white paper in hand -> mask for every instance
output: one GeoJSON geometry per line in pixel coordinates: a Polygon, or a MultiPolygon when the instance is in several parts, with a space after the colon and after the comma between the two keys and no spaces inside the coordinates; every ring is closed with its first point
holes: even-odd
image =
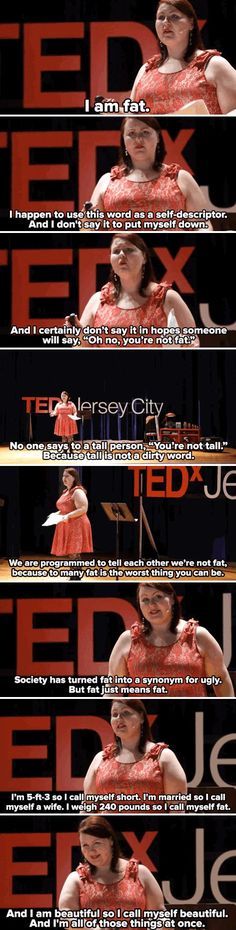
{"type": "Polygon", "coordinates": [[[46,520],[42,525],[42,526],[46,526],[55,525],[60,522],[61,522],[62,518],[62,514],[57,511],[56,512],[49,514],[49,515],[46,520]]]}

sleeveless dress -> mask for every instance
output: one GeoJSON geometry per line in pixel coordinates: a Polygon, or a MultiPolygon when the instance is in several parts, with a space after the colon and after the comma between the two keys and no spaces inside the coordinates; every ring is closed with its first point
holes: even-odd
{"type": "Polygon", "coordinates": [[[76,414],[76,408],[75,404],[70,401],[67,404],[60,402],[56,405],[57,410],[57,414],[55,422],[54,430],[54,434],[60,436],[70,436],[78,433],[77,422],[70,419],[70,415],[76,414]]]}
{"type": "MultiPolygon", "coordinates": [[[[146,677],[163,678],[163,677],[183,679],[184,680],[172,685],[164,683],[167,693],[163,696],[200,697],[207,697],[207,691],[206,686],[200,682],[193,684],[185,684],[185,676],[201,678],[205,676],[205,667],[204,658],[198,650],[196,638],[197,621],[191,619],[187,623],[176,642],[163,647],[159,647],[149,642],[140,623],[135,623],[131,628],[131,646],[127,661],[128,674],[133,678],[137,676],[141,677],[140,688],[142,684],[142,679],[146,677]]],[[[157,693],[158,698],[164,695],[157,693]]]]}
{"type": "MultiPolygon", "coordinates": [[[[164,787],[163,774],[160,767],[160,757],[164,748],[168,748],[166,743],[158,743],[146,752],[140,760],[130,763],[120,763],[116,757],[117,753],[117,746],[113,743],[104,748],[102,760],[97,770],[95,778],[96,788],[96,793],[103,794],[107,794],[111,792],[115,794],[123,794],[127,795],[138,794],[140,806],[143,802],[143,794],[147,793],[155,796],[153,801],[146,799],[146,803],[152,810],[153,804],[158,803],[158,794],[164,794],[164,787]]],[[[135,814],[136,812],[137,799],[135,802],[129,802],[135,804],[135,814]]]]}
{"type": "Polygon", "coordinates": [[[207,81],[205,71],[207,65],[213,56],[218,56],[222,54],[214,50],[204,51],[190,62],[184,69],[176,73],[161,73],[158,67],[161,58],[158,54],[148,60],[145,66],[145,71],[137,85],[134,99],[137,103],[140,99],[144,99],[152,114],[164,114],[177,112],[183,106],[199,99],[204,101],[210,114],[222,114],[217,96],[216,88],[207,81]]]}
{"type": "MultiPolygon", "coordinates": [[[[66,523],[63,522],[56,525],[51,550],[51,554],[62,556],[67,555],[93,551],[93,545],[91,525],[86,513],[76,518],[73,518],[66,523]]],[[[71,512],[76,509],[73,499],[73,495],[76,488],[64,491],[56,503],[57,509],[64,515],[71,512]]],[[[87,501],[84,491],[83,493],[87,501]]]]}
{"type": "Polygon", "coordinates": [[[85,864],[81,864],[76,870],[81,880],[81,885],[79,891],[79,902],[80,908],[90,908],[94,910],[98,908],[101,910],[122,908],[123,910],[130,909],[139,908],[143,910],[147,908],[146,892],[138,876],[138,862],[134,859],[130,859],[127,863],[124,877],[120,880],[108,885],[96,881],[94,877],[91,873],[89,865],[85,864]]]}
{"type": "MultiPolygon", "coordinates": [[[[173,210],[175,214],[186,209],[186,200],[177,183],[180,166],[176,164],[163,164],[159,174],[156,178],[142,182],[131,181],[123,166],[114,166],[111,170],[109,184],[103,196],[104,209],[109,219],[109,212],[116,213],[131,211],[131,220],[135,225],[139,219],[141,224],[136,231],[143,230],[152,231],[152,224],[159,221],[160,224],[176,218],[161,215],[173,210]],[[148,218],[148,213],[154,214],[148,218]],[[136,217],[136,213],[142,215],[136,217]]],[[[119,217],[119,221],[123,223],[121,228],[125,228],[126,218],[119,217]]],[[[160,230],[164,227],[160,225],[160,230]]]]}
{"type": "MultiPolygon", "coordinates": [[[[139,336],[139,326],[145,327],[149,330],[147,335],[151,335],[150,331],[152,326],[156,328],[161,327],[163,328],[167,326],[167,317],[164,308],[164,304],[167,292],[171,286],[166,281],[161,284],[156,283],[150,296],[147,298],[142,306],[128,310],[116,306],[116,297],[113,282],[109,282],[101,289],[100,304],[94,318],[93,323],[93,327],[106,327],[108,333],[101,332],[101,336],[104,346],[110,348],[116,348],[116,345],[109,345],[105,339],[108,335],[112,338],[112,329],[118,330],[121,328],[127,328],[126,336],[129,338],[131,326],[137,326],[137,336],[139,336]]],[[[120,345],[123,345],[123,339],[121,334],[119,337],[120,345]]],[[[153,337],[155,344],[155,334],[153,337]]],[[[135,343],[131,347],[135,347],[135,343]]]]}

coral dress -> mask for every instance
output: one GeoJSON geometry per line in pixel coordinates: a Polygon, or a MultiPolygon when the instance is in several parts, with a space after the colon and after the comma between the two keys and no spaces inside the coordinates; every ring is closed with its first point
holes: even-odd
{"type": "Polygon", "coordinates": [[[220,108],[215,87],[206,80],[205,69],[213,56],[218,56],[222,54],[214,50],[203,51],[196,57],[182,70],[176,73],[166,73],[160,72],[158,65],[161,56],[157,55],[147,61],[144,72],[137,85],[134,100],[138,101],[144,99],[152,114],[164,114],[177,112],[183,106],[199,99],[204,101],[210,114],[218,114],[222,112],[220,108]]]}
{"type": "MultiPolygon", "coordinates": [[[[164,304],[167,292],[171,286],[166,282],[154,285],[152,292],[141,306],[130,310],[120,308],[116,304],[116,297],[113,285],[110,281],[101,289],[100,304],[94,318],[93,325],[96,327],[107,327],[110,335],[121,328],[127,328],[127,337],[129,337],[130,331],[130,326],[137,326],[137,335],[139,335],[139,326],[147,327],[149,336],[152,325],[156,328],[161,327],[163,328],[167,326],[167,317],[164,308],[164,304]]],[[[106,341],[107,334],[102,332],[101,335],[104,345],[111,347],[106,341]]],[[[123,345],[123,338],[120,334],[120,344],[123,345]]]]}
{"type": "MultiPolygon", "coordinates": [[[[142,685],[142,679],[146,677],[152,677],[160,679],[164,677],[180,679],[176,684],[163,683],[168,693],[164,696],[199,697],[207,697],[206,686],[199,681],[193,685],[185,683],[185,676],[201,678],[205,676],[205,667],[204,658],[198,650],[196,638],[197,621],[191,619],[186,624],[177,641],[166,646],[159,647],[149,642],[141,624],[135,623],[131,628],[131,646],[127,661],[128,674],[134,678],[138,675],[141,679],[140,686],[142,685]]],[[[162,696],[159,692],[156,696],[162,696]]]]}
{"type": "MultiPolygon", "coordinates": [[[[164,786],[163,775],[160,765],[160,757],[164,748],[167,748],[167,744],[163,743],[157,744],[148,750],[140,760],[129,763],[121,763],[117,757],[117,748],[114,743],[109,745],[104,749],[102,760],[96,772],[95,780],[96,784],[96,793],[103,794],[107,794],[111,792],[115,794],[123,794],[127,795],[138,794],[140,806],[143,802],[143,795],[147,793],[154,796],[154,800],[150,802],[147,798],[145,803],[152,809],[153,805],[157,803],[159,794],[164,794],[164,786]]],[[[135,806],[135,813],[138,801],[129,802],[132,810],[132,802],[135,806]]]]}
{"type": "Polygon", "coordinates": [[[60,436],[70,436],[78,433],[78,429],[76,421],[71,420],[69,416],[76,414],[76,408],[75,404],[70,401],[67,403],[63,403],[61,402],[57,403],[56,408],[57,414],[55,422],[54,430],[54,434],[60,436]]]}
{"type": "Polygon", "coordinates": [[[94,910],[99,908],[101,911],[105,909],[111,909],[115,910],[119,908],[126,910],[137,908],[143,909],[147,908],[146,892],[138,876],[138,863],[135,859],[131,859],[127,863],[124,877],[120,880],[108,885],[98,882],[91,873],[88,865],[79,865],[77,870],[81,883],[79,894],[79,904],[81,908],[90,908],[94,910]]]}
{"type": "MultiPolygon", "coordinates": [[[[141,224],[140,229],[152,231],[152,223],[159,220],[160,228],[163,228],[163,221],[176,218],[166,216],[162,219],[162,214],[173,210],[175,214],[186,209],[186,200],[177,183],[180,166],[176,164],[163,164],[157,177],[153,179],[144,181],[132,181],[125,172],[125,168],[121,166],[116,166],[111,169],[109,184],[103,196],[104,209],[109,219],[109,212],[121,213],[131,211],[131,218],[135,223],[139,218],[141,224]],[[144,215],[135,217],[135,213],[144,215]],[[148,217],[149,211],[153,216],[148,217]]],[[[121,217],[120,221],[125,225],[126,219],[121,217]]]]}
{"type": "MultiPolygon", "coordinates": [[[[62,555],[79,554],[83,552],[93,552],[93,545],[91,525],[86,513],[83,514],[66,522],[62,522],[57,525],[54,534],[51,550],[51,554],[62,555]]],[[[80,488],[73,487],[71,490],[65,490],[56,503],[57,509],[64,515],[76,510],[73,498],[75,490],[79,490],[81,495],[81,506],[86,503],[88,507],[86,493],[80,488]]]]}

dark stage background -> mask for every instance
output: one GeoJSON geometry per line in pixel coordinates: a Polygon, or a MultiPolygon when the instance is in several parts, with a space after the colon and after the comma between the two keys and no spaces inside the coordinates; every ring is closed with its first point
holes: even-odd
{"type": "MultiPolygon", "coordinates": [[[[224,495],[208,500],[203,491],[203,484],[207,484],[210,493],[216,493],[217,476],[223,478],[231,469],[210,466],[201,468],[202,482],[195,481],[189,485],[188,494],[180,498],[146,498],[144,476],[144,507],[160,554],[165,558],[184,559],[200,559],[219,558],[231,562],[236,560],[235,519],[235,499],[228,500],[224,495]]],[[[1,484],[0,495],[5,502],[4,510],[7,530],[2,533],[1,554],[18,558],[22,554],[49,555],[53,534],[53,527],[41,527],[50,512],[54,511],[57,498],[61,495],[63,488],[61,480],[63,468],[52,467],[46,468],[34,467],[33,476],[27,467],[1,468],[0,473],[1,484]]],[[[134,475],[138,467],[95,467],[80,468],[81,482],[88,492],[89,508],[88,515],[91,521],[94,538],[94,549],[97,556],[115,558],[115,524],[106,517],[100,502],[126,502],[134,516],[138,516],[139,499],[133,496],[134,475]]],[[[137,556],[138,534],[138,523],[133,522],[120,527],[120,555],[130,559],[137,556]]],[[[179,470],[175,465],[173,472],[174,489],[180,486],[183,465],[179,470]]],[[[153,475],[159,474],[163,477],[164,494],[167,468],[153,469],[153,475]]],[[[145,535],[144,540],[144,556],[153,556],[145,535]]],[[[194,476],[191,466],[188,470],[189,477],[194,476]]],[[[235,494],[232,486],[231,497],[235,494]]]]}
{"type": "MultiPolygon", "coordinates": [[[[67,211],[76,210],[89,200],[97,179],[118,162],[121,118],[91,117],[61,117],[57,116],[39,119],[30,117],[26,120],[2,117],[1,126],[0,171],[0,213],[1,227],[4,231],[28,229],[28,220],[13,220],[9,218],[9,209],[24,211],[30,210],[67,211]]],[[[179,117],[177,121],[170,117],[161,117],[161,126],[167,150],[166,163],[175,162],[193,173],[200,187],[206,188],[211,202],[216,210],[234,209],[226,219],[213,219],[212,228],[223,231],[235,228],[236,221],[235,204],[236,200],[234,142],[234,119],[213,117],[209,120],[201,117],[179,117]]]]}
{"type": "MultiPolygon", "coordinates": [[[[27,63],[25,35],[23,29],[23,23],[67,23],[84,24],[84,38],[74,37],[66,39],[62,30],[60,38],[54,37],[42,39],[42,55],[78,56],[74,64],[75,71],[69,71],[66,62],[61,71],[48,70],[43,72],[41,80],[41,90],[47,93],[54,91],[58,94],[53,110],[79,109],[83,104],[79,103],[79,92],[88,97],[91,89],[90,76],[94,69],[97,76],[96,93],[103,93],[104,89],[96,63],[91,53],[91,23],[108,22],[109,35],[109,21],[124,24],[121,31],[125,33],[125,24],[138,23],[149,30],[149,45],[145,58],[154,54],[156,47],[154,26],[156,7],[155,0],[147,0],[141,17],[139,0],[103,0],[102,5],[95,0],[59,0],[54,11],[45,0],[37,0],[33,5],[27,0],[19,9],[11,1],[1,13],[2,23],[18,23],[17,37],[12,38],[2,30],[0,41],[0,54],[1,82],[0,87],[2,112],[20,112],[25,109],[30,110],[30,101],[26,100],[24,72],[27,63]],[[65,92],[73,94],[77,92],[77,98],[71,97],[65,103],[65,92]]],[[[206,47],[219,49],[232,65],[236,65],[235,52],[235,41],[236,15],[235,6],[231,0],[194,0],[194,7],[200,20],[205,20],[202,32],[203,41],[206,47]]],[[[110,38],[108,42],[108,64],[107,85],[111,94],[130,90],[135,76],[142,63],[142,53],[138,42],[131,38],[126,38],[125,34],[120,37],[110,38]]],[[[48,100],[41,99],[39,106],[40,110],[49,106],[48,100]]]]}
{"type": "Polygon", "coordinates": [[[105,365],[101,365],[101,353],[66,353],[62,350],[56,354],[49,350],[42,356],[40,351],[1,352],[0,393],[2,399],[0,413],[0,443],[18,442],[35,441],[53,441],[55,420],[46,413],[35,413],[35,400],[31,402],[31,414],[26,412],[28,402],[21,398],[38,397],[59,397],[63,389],[69,390],[73,403],[88,401],[129,403],[129,409],[122,418],[117,415],[94,413],[91,420],[85,420],[82,426],[78,420],[79,438],[110,439],[144,439],[145,414],[135,415],[130,408],[134,398],[149,399],[164,405],[160,417],[160,426],[167,411],[174,411],[178,420],[196,424],[200,423],[202,436],[218,436],[227,441],[231,447],[236,447],[236,423],[234,399],[236,392],[235,352],[189,351],[149,352],[137,356],[138,362],[132,369],[132,385],[130,381],[130,365],[134,355],[122,355],[122,373],[119,350],[106,353],[105,365]]]}
{"type": "MultiPolygon", "coordinates": [[[[122,583],[88,584],[76,592],[76,583],[71,596],[71,585],[26,584],[22,594],[22,584],[14,584],[14,598],[9,598],[9,585],[1,585],[0,618],[1,640],[5,644],[1,654],[1,696],[21,697],[50,696],[68,696],[68,675],[94,675],[107,674],[110,653],[120,634],[137,620],[136,594],[137,588],[135,583],[126,582],[125,587],[122,583]],[[52,682],[42,686],[36,684],[14,684],[14,675],[26,676],[31,675],[36,676],[40,675],[65,677],[67,684],[52,682]],[[59,642],[59,636],[66,632],[67,640],[59,642]],[[52,642],[51,630],[56,636],[52,642]],[[40,630],[43,636],[40,642],[40,630]],[[27,662],[26,655],[30,657],[27,662]]],[[[175,588],[181,601],[181,615],[187,620],[192,617],[208,629],[217,640],[224,652],[225,661],[235,686],[236,682],[236,593],[234,584],[224,583],[184,583],[179,581],[175,588]]],[[[218,702],[215,717],[217,721],[218,708],[225,702],[218,702]]],[[[177,707],[184,707],[184,702],[180,700],[177,707]]],[[[78,711],[81,703],[77,701],[76,706],[78,711]]],[[[74,706],[74,695],[70,706],[74,706]]]]}
{"type": "MultiPolygon", "coordinates": [[[[30,238],[25,234],[0,234],[0,263],[1,317],[0,322],[1,344],[5,346],[42,346],[42,337],[35,335],[8,335],[12,325],[18,326],[46,326],[63,325],[65,316],[71,313],[80,314],[93,292],[99,290],[108,280],[110,268],[109,261],[111,236],[104,233],[101,240],[100,234],[77,235],[66,233],[46,235],[34,232],[30,238]],[[54,287],[53,294],[48,289],[54,287]],[[67,297],[63,294],[66,287],[67,297]]],[[[235,237],[222,234],[220,237],[212,235],[202,236],[176,233],[174,237],[170,234],[160,235],[150,233],[144,237],[149,249],[157,281],[167,280],[182,295],[193,315],[197,326],[206,327],[206,310],[210,318],[210,325],[231,327],[226,336],[201,337],[200,345],[231,345],[236,338],[235,288],[235,237]]]]}

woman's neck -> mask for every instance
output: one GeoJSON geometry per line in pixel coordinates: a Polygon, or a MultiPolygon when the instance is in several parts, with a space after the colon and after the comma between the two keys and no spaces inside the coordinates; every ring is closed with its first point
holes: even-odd
{"type": "Polygon", "coordinates": [[[133,163],[130,173],[135,173],[136,178],[142,180],[153,179],[157,175],[157,171],[152,164],[150,166],[150,162],[146,162],[140,163],[140,160],[138,164],[133,163]]]}
{"type": "Polygon", "coordinates": [[[121,298],[130,297],[136,299],[140,297],[141,289],[141,282],[140,278],[134,277],[136,278],[129,277],[120,277],[121,287],[120,293],[119,297],[121,298]]]}
{"type": "Polygon", "coordinates": [[[127,738],[123,737],[120,739],[119,754],[120,752],[121,754],[122,750],[129,752],[133,754],[140,755],[139,743],[140,739],[140,736],[138,740],[137,741],[137,736],[132,739],[132,737],[127,738]]]}

